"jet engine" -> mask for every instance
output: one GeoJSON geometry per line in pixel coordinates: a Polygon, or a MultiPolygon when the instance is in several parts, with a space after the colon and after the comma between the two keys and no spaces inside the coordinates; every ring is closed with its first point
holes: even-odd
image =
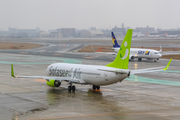
{"type": "Polygon", "coordinates": [[[48,86],[55,87],[59,87],[61,84],[61,82],[57,80],[50,80],[46,82],[48,86]]]}

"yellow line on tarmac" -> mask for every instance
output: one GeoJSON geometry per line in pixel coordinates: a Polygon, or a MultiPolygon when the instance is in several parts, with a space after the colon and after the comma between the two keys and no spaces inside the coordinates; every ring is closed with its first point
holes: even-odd
{"type": "Polygon", "coordinates": [[[95,57],[84,57],[82,58],[86,58],[91,59],[95,57]]]}
{"type": "Polygon", "coordinates": [[[47,82],[46,81],[45,79],[35,79],[35,81],[43,82],[47,82]]]}

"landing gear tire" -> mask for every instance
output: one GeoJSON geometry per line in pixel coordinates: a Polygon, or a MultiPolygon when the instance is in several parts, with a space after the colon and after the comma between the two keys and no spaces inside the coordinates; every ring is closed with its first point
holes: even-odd
{"type": "Polygon", "coordinates": [[[157,62],[157,60],[154,60],[154,62],[157,62]]]}
{"type": "Polygon", "coordinates": [[[77,87],[73,86],[71,88],[74,93],[76,89],[76,88],[77,87]]]}
{"type": "Polygon", "coordinates": [[[138,58],[138,61],[142,61],[142,58],[138,58]]]}
{"type": "Polygon", "coordinates": [[[68,86],[68,91],[71,92],[71,86],[68,86]]]}
{"type": "Polygon", "coordinates": [[[96,86],[94,84],[93,86],[93,90],[96,90],[96,86]]]}
{"type": "Polygon", "coordinates": [[[101,89],[100,88],[100,86],[97,86],[97,90],[101,89]]]}
{"type": "Polygon", "coordinates": [[[134,56],[131,56],[131,60],[134,60],[134,56]]]}
{"type": "Polygon", "coordinates": [[[92,89],[93,87],[93,90],[97,90],[95,89],[99,90],[100,88],[100,86],[93,85],[92,89]]]}

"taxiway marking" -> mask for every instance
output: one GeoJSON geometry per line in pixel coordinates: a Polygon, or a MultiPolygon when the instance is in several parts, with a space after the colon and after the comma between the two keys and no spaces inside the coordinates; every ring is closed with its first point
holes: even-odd
{"type": "Polygon", "coordinates": [[[45,79],[35,79],[35,81],[43,82],[47,82],[46,81],[45,79]]]}

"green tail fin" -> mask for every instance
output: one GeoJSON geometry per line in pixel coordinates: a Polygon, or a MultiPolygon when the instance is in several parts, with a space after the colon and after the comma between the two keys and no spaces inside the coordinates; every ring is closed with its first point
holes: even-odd
{"type": "Polygon", "coordinates": [[[130,52],[131,42],[132,34],[133,30],[132,29],[128,29],[128,30],[125,37],[123,41],[116,57],[114,61],[111,63],[105,66],[110,67],[122,69],[128,69],[129,59],[130,52]]]}

